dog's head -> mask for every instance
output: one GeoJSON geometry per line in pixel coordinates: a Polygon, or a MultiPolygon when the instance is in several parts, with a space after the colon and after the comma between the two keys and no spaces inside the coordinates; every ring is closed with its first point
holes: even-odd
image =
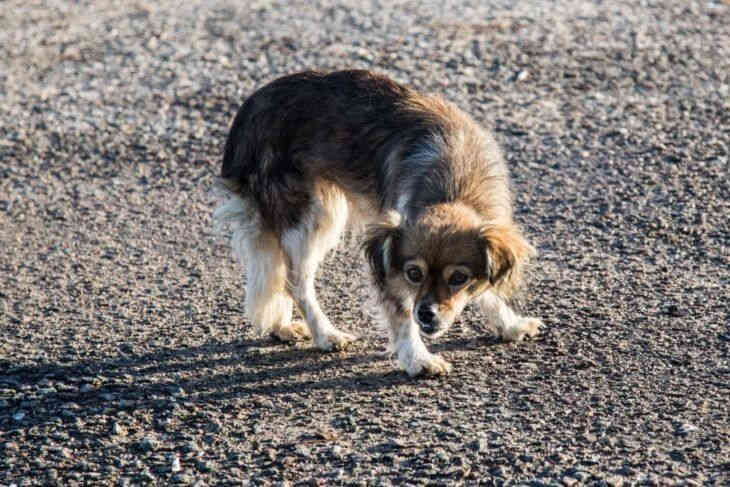
{"type": "Polygon", "coordinates": [[[399,221],[398,217],[371,227],[364,248],[372,269],[375,282],[386,300],[392,302],[401,313],[412,316],[424,334],[434,337],[444,334],[469,301],[491,288],[500,295],[509,295],[519,283],[522,265],[534,251],[515,225],[494,225],[486,222],[470,208],[457,202],[430,207],[413,221],[399,221]]]}

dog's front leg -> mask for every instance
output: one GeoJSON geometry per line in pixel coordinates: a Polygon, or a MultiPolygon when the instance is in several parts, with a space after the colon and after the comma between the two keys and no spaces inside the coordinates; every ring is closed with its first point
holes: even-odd
{"type": "Polygon", "coordinates": [[[412,377],[422,373],[433,375],[448,374],[451,370],[451,364],[439,356],[428,351],[421,338],[418,326],[410,316],[399,316],[391,322],[391,335],[392,345],[401,367],[412,377]]]}
{"type": "Polygon", "coordinates": [[[537,335],[543,326],[542,322],[539,318],[521,316],[513,311],[503,299],[490,291],[487,291],[479,297],[478,302],[481,308],[487,315],[491,325],[495,328],[500,337],[504,340],[510,342],[517,342],[522,340],[526,336],[533,337],[537,335]]]}

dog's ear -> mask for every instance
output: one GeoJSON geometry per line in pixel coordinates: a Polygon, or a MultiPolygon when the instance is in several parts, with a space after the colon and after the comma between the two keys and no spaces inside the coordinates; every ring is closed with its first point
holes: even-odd
{"type": "Polygon", "coordinates": [[[367,229],[366,236],[363,246],[364,253],[370,265],[376,286],[383,288],[386,278],[394,262],[394,252],[400,238],[401,231],[399,226],[400,220],[399,214],[389,215],[384,222],[372,225],[367,229]]]}
{"type": "Polygon", "coordinates": [[[511,294],[520,283],[523,267],[535,252],[534,248],[528,243],[517,227],[511,225],[488,225],[481,228],[480,237],[484,248],[486,259],[486,274],[490,283],[500,294],[507,295],[511,294]]]}

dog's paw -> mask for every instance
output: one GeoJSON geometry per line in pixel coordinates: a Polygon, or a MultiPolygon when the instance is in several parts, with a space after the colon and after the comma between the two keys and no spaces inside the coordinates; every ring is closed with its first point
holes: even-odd
{"type": "Polygon", "coordinates": [[[542,328],[544,327],[544,323],[540,319],[532,317],[520,317],[518,321],[513,325],[503,330],[501,334],[503,340],[509,342],[518,342],[523,340],[526,336],[531,338],[537,336],[542,328]]]}
{"type": "Polygon", "coordinates": [[[311,336],[309,329],[305,322],[297,320],[287,325],[281,325],[272,331],[271,335],[277,339],[284,342],[295,342],[309,339],[311,336]]]}
{"type": "Polygon", "coordinates": [[[334,329],[325,333],[316,339],[315,343],[316,347],[323,351],[338,351],[345,350],[350,344],[358,339],[357,336],[334,329]]]}
{"type": "Polygon", "coordinates": [[[414,357],[407,363],[403,363],[401,364],[408,375],[412,377],[423,374],[426,375],[445,375],[451,372],[452,368],[451,364],[438,355],[428,353],[421,356],[414,357]]]}

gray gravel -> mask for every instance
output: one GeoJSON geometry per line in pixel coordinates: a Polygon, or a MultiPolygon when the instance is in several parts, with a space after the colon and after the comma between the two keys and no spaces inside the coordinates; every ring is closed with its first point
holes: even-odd
{"type": "Polygon", "coordinates": [[[404,1],[190,2],[4,1],[0,15],[0,485],[154,485],[439,484],[622,485],[727,485],[730,480],[730,293],[730,4],[726,1],[404,1]],[[255,337],[243,318],[240,277],[225,241],[211,233],[209,188],[218,168],[227,129],[242,98],[267,80],[304,68],[336,69],[344,67],[373,68],[421,89],[443,93],[495,131],[513,168],[519,218],[541,251],[521,306],[544,318],[548,328],[539,339],[520,345],[503,345],[488,332],[476,310],[467,310],[458,328],[433,346],[456,367],[449,377],[412,379],[394,369],[368,315],[358,252],[343,245],[323,269],[321,299],[333,320],[365,338],[345,353],[324,354],[255,337]]]}

